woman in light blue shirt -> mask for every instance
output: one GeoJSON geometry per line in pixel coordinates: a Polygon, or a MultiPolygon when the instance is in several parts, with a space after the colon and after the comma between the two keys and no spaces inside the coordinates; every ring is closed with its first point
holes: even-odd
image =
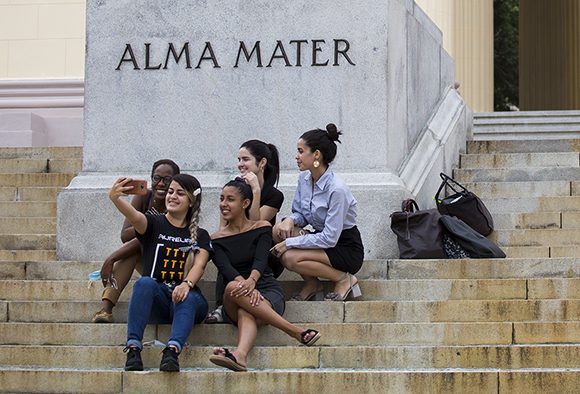
{"type": "Polygon", "coordinates": [[[326,130],[316,129],[306,132],[298,139],[296,159],[300,172],[296,193],[292,205],[292,214],[274,227],[273,236],[276,243],[271,252],[279,258],[285,267],[300,274],[305,282],[299,293],[292,297],[293,300],[312,300],[322,293],[322,284],[318,278],[326,279],[334,282],[334,291],[325,296],[325,300],[344,301],[350,296],[357,299],[361,294],[357,279],[354,275],[360,270],[364,257],[364,251],[359,231],[356,225],[356,201],[348,187],[335,175],[329,166],[336,155],[337,143],[341,134],[334,124],[328,124],[326,130]],[[304,229],[308,224],[313,230],[304,229]]]}

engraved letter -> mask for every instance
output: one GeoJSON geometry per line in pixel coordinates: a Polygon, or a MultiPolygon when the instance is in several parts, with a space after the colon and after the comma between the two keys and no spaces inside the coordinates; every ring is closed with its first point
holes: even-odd
{"type": "Polygon", "coordinates": [[[152,67],[150,65],[150,48],[151,44],[149,43],[145,43],[146,55],[145,61],[146,63],[145,69],[148,70],[157,70],[161,68],[161,63],[156,66],[152,67]]]}
{"type": "Polygon", "coordinates": [[[292,44],[296,43],[296,65],[294,66],[301,67],[301,44],[304,43],[308,43],[308,41],[306,40],[292,40],[291,39],[290,44],[292,44]]]}
{"type": "Polygon", "coordinates": [[[170,43],[167,53],[165,63],[163,69],[167,69],[170,56],[170,54],[173,55],[173,59],[175,60],[176,64],[178,64],[183,54],[185,54],[186,69],[191,69],[191,66],[189,50],[189,42],[186,42],[178,56],[173,43],[170,43]]]}
{"type": "Polygon", "coordinates": [[[323,50],[319,46],[320,43],[325,43],[325,40],[312,40],[312,66],[327,66],[328,64],[328,59],[326,62],[322,63],[318,63],[317,60],[317,52],[321,52],[323,50]]]}
{"type": "Polygon", "coordinates": [[[130,44],[126,44],[126,47],[121,59],[116,69],[114,70],[120,70],[120,68],[123,62],[132,62],[135,71],[136,70],[140,70],[140,69],[136,60],[135,57],[134,53],[130,44]],[[126,58],[127,54],[130,57],[126,58]]]}
{"type": "Polygon", "coordinates": [[[212,60],[214,65],[214,68],[221,68],[218,63],[216,58],[212,47],[210,42],[205,42],[205,46],[199,61],[196,67],[196,69],[200,69],[200,65],[203,60],[212,60]],[[209,56],[205,55],[208,50],[209,52],[209,56]]]}
{"type": "Polygon", "coordinates": [[[280,40],[277,40],[277,44],[273,52],[269,62],[267,66],[265,67],[271,67],[272,61],[275,59],[284,59],[286,68],[287,67],[291,67],[291,65],[289,61],[282,43],[280,40]],[[277,56],[278,49],[280,49],[281,54],[277,56]]]}
{"type": "Polygon", "coordinates": [[[339,66],[338,55],[341,54],[348,62],[349,63],[354,66],[355,64],[350,58],[347,53],[350,48],[350,44],[347,40],[341,39],[335,39],[334,42],[334,62],[333,66],[339,66]],[[344,43],[345,45],[343,50],[339,50],[339,43],[344,43]]]}
{"type": "Polygon", "coordinates": [[[241,52],[243,51],[245,57],[248,62],[250,61],[253,54],[256,53],[257,65],[257,67],[262,67],[260,44],[260,41],[256,41],[250,53],[248,55],[248,52],[244,42],[240,40],[240,45],[239,47],[235,65],[234,64],[234,68],[238,68],[238,65],[241,52]]]}

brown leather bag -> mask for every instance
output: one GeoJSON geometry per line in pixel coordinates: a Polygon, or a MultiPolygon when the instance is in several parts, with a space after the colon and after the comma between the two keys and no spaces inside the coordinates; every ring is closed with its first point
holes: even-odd
{"type": "Polygon", "coordinates": [[[443,228],[439,222],[440,214],[436,209],[425,210],[421,211],[414,199],[403,200],[400,212],[395,212],[391,214],[391,229],[397,236],[399,251],[401,259],[442,259],[446,258],[442,246],[443,228]]]}

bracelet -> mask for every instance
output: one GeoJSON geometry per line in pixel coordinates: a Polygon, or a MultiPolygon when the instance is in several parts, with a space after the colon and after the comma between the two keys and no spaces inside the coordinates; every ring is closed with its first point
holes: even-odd
{"type": "Polygon", "coordinates": [[[248,277],[251,279],[256,283],[257,283],[257,280],[254,278],[250,276],[248,277]]]}

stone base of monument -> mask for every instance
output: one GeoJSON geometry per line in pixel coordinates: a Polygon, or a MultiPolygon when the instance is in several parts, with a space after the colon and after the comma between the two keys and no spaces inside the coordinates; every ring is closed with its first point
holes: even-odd
{"type": "MultiPolygon", "coordinates": [[[[465,152],[465,142],[471,127],[472,117],[470,111],[455,90],[449,90],[398,174],[387,172],[357,172],[335,171],[349,186],[358,202],[358,226],[361,232],[365,249],[365,258],[370,259],[399,257],[396,239],[390,228],[390,214],[400,209],[401,200],[412,197],[416,199],[423,210],[434,206],[433,197],[440,182],[438,174],[442,171],[449,173],[458,165],[459,152],[465,152]]],[[[121,245],[119,232],[124,218],[108,199],[108,190],[118,176],[128,176],[145,179],[149,177],[149,173],[109,174],[82,173],[58,196],[57,213],[57,253],[60,260],[101,260],[121,245]]],[[[220,191],[224,184],[236,176],[235,172],[198,172],[182,169],[198,178],[202,186],[202,213],[201,226],[212,232],[217,230],[219,214],[218,205],[220,191]]],[[[282,218],[290,213],[298,172],[285,172],[281,174],[279,187],[286,197],[278,219],[282,218]]]]}

